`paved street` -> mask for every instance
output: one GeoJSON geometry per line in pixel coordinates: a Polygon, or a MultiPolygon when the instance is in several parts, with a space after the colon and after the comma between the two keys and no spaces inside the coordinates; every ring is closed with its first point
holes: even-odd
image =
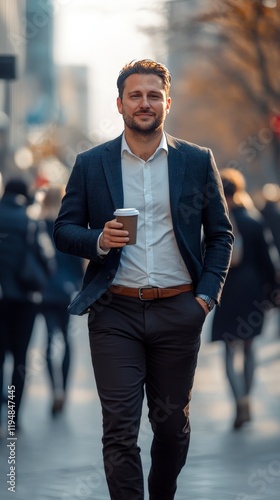
{"type": "MultiPolygon", "coordinates": [[[[258,365],[253,396],[253,422],[238,432],[232,432],[233,406],[224,372],[222,358],[223,344],[209,344],[207,340],[211,316],[206,320],[191,409],[192,435],[188,463],[180,477],[176,500],[278,500],[280,488],[280,347],[279,322],[275,312],[267,318],[264,334],[256,342],[258,365]]],[[[103,471],[101,451],[101,414],[93,377],[87,339],[86,318],[73,318],[70,334],[74,353],[68,399],[64,414],[53,420],[50,414],[51,403],[44,357],[45,332],[41,317],[37,320],[30,348],[28,362],[28,378],[22,411],[21,431],[17,435],[16,446],[16,493],[8,491],[7,479],[9,451],[7,437],[2,437],[0,445],[0,488],[2,500],[109,500],[103,471]]],[[[149,448],[151,435],[145,407],[144,408],[139,443],[141,447],[145,478],[149,468],[149,448]]],[[[11,365],[8,358],[7,369],[11,365]]]]}

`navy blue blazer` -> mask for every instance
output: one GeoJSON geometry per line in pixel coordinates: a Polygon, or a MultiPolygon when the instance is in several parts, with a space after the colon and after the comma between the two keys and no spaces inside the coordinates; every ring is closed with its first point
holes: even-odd
{"type": "MultiPolygon", "coordinates": [[[[170,205],[174,231],[179,250],[191,276],[195,292],[209,295],[219,302],[229,265],[233,240],[231,224],[229,220],[227,207],[220,178],[211,150],[175,138],[167,134],[170,199],[170,205]]],[[[69,313],[81,315],[89,311],[88,307],[99,299],[109,288],[116,273],[121,258],[121,249],[112,249],[107,256],[100,258],[97,253],[97,240],[106,222],[114,218],[113,213],[115,209],[123,207],[123,193],[121,163],[121,136],[113,140],[97,146],[78,155],[67,185],[66,191],[54,229],[54,241],[60,251],[78,256],[89,260],[81,290],[69,306],[69,313]]]]}

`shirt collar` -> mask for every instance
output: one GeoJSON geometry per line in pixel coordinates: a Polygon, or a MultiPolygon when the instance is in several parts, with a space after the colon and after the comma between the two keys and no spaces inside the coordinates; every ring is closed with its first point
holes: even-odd
{"type": "MultiPolygon", "coordinates": [[[[168,154],[168,148],[167,141],[165,133],[163,133],[162,136],[160,143],[154,154],[150,157],[152,158],[160,151],[162,150],[166,152],[167,156],[168,154]]],[[[129,147],[125,138],[125,134],[123,133],[122,137],[121,152],[121,157],[123,157],[123,154],[125,151],[134,156],[137,156],[135,155],[134,154],[129,147]]]]}

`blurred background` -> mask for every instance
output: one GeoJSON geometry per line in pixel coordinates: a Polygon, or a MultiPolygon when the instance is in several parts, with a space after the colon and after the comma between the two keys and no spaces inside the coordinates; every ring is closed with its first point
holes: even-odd
{"type": "MultiPolygon", "coordinates": [[[[273,0],[111,0],[0,0],[0,178],[4,187],[7,180],[20,174],[39,192],[49,186],[65,183],[78,153],[122,133],[123,123],[116,107],[118,73],[125,63],[137,58],[152,58],[166,64],[172,74],[172,109],[166,121],[166,131],[177,137],[212,148],[219,168],[236,168],[246,177],[248,192],[261,211],[268,200],[277,206],[277,220],[273,236],[279,252],[280,148],[280,1],[273,0]]],[[[193,439],[187,471],[181,478],[177,500],[250,500],[279,498],[280,465],[279,456],[279,308],[267,313],[264,333],[257,341],[258,374],[254,394],[254,421],[249,430],[237,435],[229,432],[232,409],[232,403],[224,372],[222,345],[208,343],[211,317],[206,322],[193,400],[193,439]]],[[[71,317],[69,337],[73,346],[73,363],[65,417],[51,419],[51,397],[46,372],[46,332],[43,318],[39,315],[36,320],[29,350],[26,390],[23,407],[23,423],[17,447],[17,499],[108,500],[101,453],[101,412],[93,377],[88,345],[86,317],[71,317]]],[[[149,467],[150,428],[147,416],[143,415],[140,440],[145,473],[149,467]]],[[[6,485],[7,459],[6,441],[3,442],[0,489],[3,500],[10,498],[6,485]]],[[[56,348],[59,358],[63,349],[58,338],[56,348]]]]}
{"type": "Polygon", "coordinates": [[[23,169],[37,183],[65,181],[77,153],[115,136],[122,131],[122,122],[115,105],[117,93],[116,81],[120,68],[129,60],[146,57],[158,59],[170,68],[173,78],[172,94],[173,102],[172,111],[166,123],[167,131],[176,136],[213,148],[219,168],[230,166],[241,170],[246,176],[250,193],[256,197],[264,184],[280,182],[280,5],[276,0],[236,0],[222,1],[178,0],[120,1],[105,0],[101,3],[96,0],[11,0],[0,4],[0,169],[4,179],[17,169],[23,169]]]}

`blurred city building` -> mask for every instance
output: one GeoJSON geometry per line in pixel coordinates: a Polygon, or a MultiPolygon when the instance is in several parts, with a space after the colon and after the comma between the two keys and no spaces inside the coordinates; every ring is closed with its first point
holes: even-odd
{"type": "Polygon", "coordinates": [[[173,135],[213,148],[219,167],[233,167],[242,171],[246,176],[249,189],[257,190],[267,182],[280,182],[280,113],[279,109],[280,95],[279,63],[280,45],[279,33],[280,23],[280,3],[275,1],[259,0],[252,2],[245,0],[223,2],[219,0],[212,2],[208,0],[169,0],[166,4],[166,35],[168,51],[168,66],[173,76],[172,95],[175,97],[167,123],[168,129],[173,135]]]}
{"type": "MultiPolygon", "coordinates": [[[[228,2],[205,0],[163,0],[157,7],[162,14],[162,27],[145,21],[145,28],[159,59],[166,63],[173,76],[172,91],[173,103],[171,112],[166,123],[167,131],[174,135],[209,147],[214,150],[218,165],[239,168],[246,176],[249,190],[259,190],[266,182],[279,183],[280,175],[280,120],[279,51],[280,6],[279,2],[239,0],[238,5],[232,0],[228,2]],[[262,46],[268,78],[262,68],[257,45],[262,46]],[[247,60],[256,62],[253,68],[245,65],[247,60]],[[265,90],[266,82],[272,85],[265,90]],[[262,40],[262,33],[268,33],[262,40]],[[256,81],[259,87],[256,92],[256,81]]],[[[11,0],[0,3],[0,171],[4,179],[15,169],[20,168],[33,177],[37,175],[38,170],[47,170],[46,162],[50,160],[52,164],[50,171],[54,171],[53,165],[58,161],[69,172],[77,153],[96,144],[101,138],[90,129],[89,121],[98,111],[99,102],[97,98],[94,110],[90,110],[89,81],[91,85],[91,92],[97,92],[92,83],[92,61],[75,65],[58,65],[54,60],[56,28],[60,25],[65,2],[58,0],[11,0]],[[14,57],[15,78],[1,77],[1,60],[14,57]]],[[[104,106],[106,134],[112,111],[110,101],[104,106]]],[[[94,16],[100,7],[90,5],[90,15],[94,16]]],[[[84,7],[75,2],[76,10],[84,7]]],[[[97,70],[94,81],[101,77],[97,70]]],[[[44,182],[40,174],[39,182],[44,182]]]]}
{"type": "Polygon", "coordinates": [[[38,125],[56,121],[55,90],[55,71],[53,55],[54,8],[53,2],[44,2],[36,0],[26,0],[26,63],[25,70],[26,92],[26,107],[25,120],[28,125],[38,125]]]}
{"type": "Polygon", "coordinates": [[[171,134],[199,144],[203,144],[213,149],[217,158],[221,157],[223,146],[220,139],[220,134],[216,134],[217,123],[209,125],[209,114],[208,109],[211,102],[211,94],[206,88],[204,94],[200,93],[200,86],[203,79],[203,73],[205,66],[205,58],[200,55],[205,54],[211,49],[214,53],[218,51],[220,40],[218,30],[209,23],[204,24],[196,21],[211,7],[211,0],[169,0],[167,4],[167,30],[166,34],[168,51],[167,65],[172,75],[172,94],[173,98],[172,111],[168,118],[167,127],[171,134]]]}
{"type": "Polygon", "coordinates": [[[57,98],[59,103],[60,113],[60,119],[61,123],[67,123],[68,125],[80,127],[83,130],[88,130],[88,69],[86,66],[78,65],[62,65],[57,67],[57,98]]]}
{"type": "Polygon", "coordinates": [[[21,79],[25,62],[25,44],[20,41],[25,38],[22,35],[23,28],[22,21],[25,9],[25,0],[11,0],[8,2],[0,2],[0,56],[1,60],[0,65],[0,170],[4,177],[7,170],[12,167],[13,163],[9,148],[10,143],[17,145],[23,141],[24,136],[24,132],[19,125],[21,121],[21,116],[23,83],[21,79]]]}
{"type": "Polygon", "coordinates": [[[87,134],[88,126],[88,70],[86,66],[59,66],[54,63],[54,27],[59,6],[58,0],[10,0],[0,3],[0,170],[4,180],[20,169],[38,185],[51,182],[64,181],[77,153],[94,145],[87,134]],[[10,59],[14,64],[14,74],[11,79],[12,67],[7,65],[10,59]]]}
{"type": "MultiPolygon", "coordinates": [[[[167,32],[168,42],[168,67],[174,77],[175,81],[182,73],[182,71],[191,71],[195,60],[195,54],[192,49],[194,37],[204,37],[204,43],[207,44],[210,42],[210,38],[209,33],[205,33],[205,29],[201,26],[186,26],[185,22],[182,25],[182,20],[189,20],[200,13],[204,10],[208,0],[169,0],[167,4],[168,34],[167,32]]],[[[174,81],[173,85],[177,83],[174,81]]]]}

